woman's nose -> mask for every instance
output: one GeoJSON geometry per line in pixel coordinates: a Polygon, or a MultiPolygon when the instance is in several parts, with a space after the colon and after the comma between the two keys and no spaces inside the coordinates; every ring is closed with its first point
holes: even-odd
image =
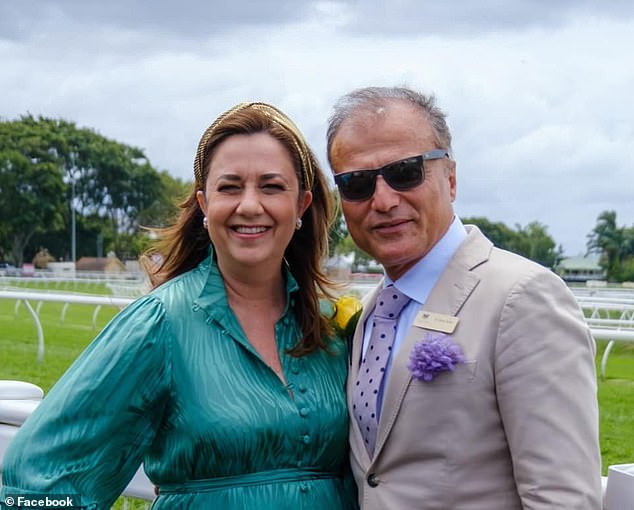
{"type": "Polygon", "coordinates": [[[244,190],[240,198],[240,202],[237,209],[237,213],[248,215],[258,214],[258,213],[262,212],[262,205],[259,191],[254,188],[248,187],[244,189],[244,190]]]}

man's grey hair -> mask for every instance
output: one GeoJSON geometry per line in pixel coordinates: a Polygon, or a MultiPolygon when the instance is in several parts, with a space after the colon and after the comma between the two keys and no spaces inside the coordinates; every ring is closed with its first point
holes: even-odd
{"type": "Polygon", "coordinates": [[[332,163],[331,154],[333,142],[341,126],[346,119],[363,110],[375,110],[385,106],[393,100],[407,101],[421,110],[428,120],[433,131],[437,148],[447,149],[451,157],[452,152],[451,143],[451,134],[446,121],[446,114],[436,105],[434,95],[425,95],[406,87],[367,87],[357,89],[341,97],[335,104],[333,113],[329,119],[327,133],[327,155],[331,168],[334,168],[332,163]]]}

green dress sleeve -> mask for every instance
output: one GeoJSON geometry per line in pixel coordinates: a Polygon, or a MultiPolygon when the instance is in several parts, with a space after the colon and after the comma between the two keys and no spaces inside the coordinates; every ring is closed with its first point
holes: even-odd
{"type": "Polygon", "coordinates": [[[93,341],[55,385],[14,437],[4,457],[2,500],[6,494],[53,494],[80,495],[82,508],[108,509],[121,493],[138,468],[160,425],[169,399],[171,369],[169,352],[170,330],[162,303],[150,295],[139,299],[120,312],[93,341]]]}

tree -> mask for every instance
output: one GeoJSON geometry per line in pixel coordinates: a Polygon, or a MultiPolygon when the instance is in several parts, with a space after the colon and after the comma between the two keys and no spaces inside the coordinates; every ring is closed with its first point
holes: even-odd
{"type": "Polygon", "coordinates": [[[462,219],[463,223],[476,225],[482,232],[486,236],[498,247],[505,250],[514,251],[513,248],[518,242],[517,238],[519,234],[501,222],[492,222],[484,217],[471,217],[462,219]]]}
{"type": "Polygon", "coordinates": [[[552,269],[558,264],[562,257],[563,250],[560,245],[557,249],[555,242],[547,232],[547,227],[540,223],[535,221],[530,223],[524,227],[516,225],[518,235],[516,239],[515,244],[511,246],[511,250],[524,256],[544,266],[552,269]]]}
{"type": "Polygon", "coordinates": [[[587,247],[589,252],[598,253],[600,257],[600,263],[606,271],[608,280],[613,281],[634,281],[634,227],[621,227],[617,225],[616,211],[604,211],[597,217],[597,223],[593,229],[588,235],[587,247]]]}
{"type": "Polygon", "coordinates": [[[587,247],[589,252],[599,253],[601,256],[600,263],[607,273],[608,279],[612,280],[616,279],[619,272],[619,268],[622,256],[623,230],[617,227],[616,220],[616,211],[604,211],[597,217],[597,223],[594,228],[588,235],[587,247]]]}
{"type": "Polygon", "coordinates": [[[625,281],[634,282],[634,257],[630,257],[625,259],[621,265],[618,278],[621,281],[625,281]]]}
{"type": "Polygon", "coordinates": [[[563,251],[561,246],[557,247],[555,242],[547,231],[547,227],[538,222],[532,222],[523,227],[517,223],[515,231],[501,222],[494,223],[483,217],[473,217],[471,218],[463,218],[463,223],[476,225],[497,247],[519,254],[545,266],[552,269],[561,260],[563,251]]]}
{"type": "Polygon", "coordinates": [[[0,191],[2,191],[0,231],[1,251],[6,252],[9,245],[16,263],[21,263],[25,250],[30,251],[32,257],[41,246],[48,248],[56,257],[69,256],[70,223],[73,209],[76,217],[77,248],[90,251],[99,243],[105,244],[105,251],[125,251],[144,245],[131,239],[138,233],[141,218],[152,226],[161,226],[174,214],[175,206],[173,193],[180,195],[185,184],[169,177],[165,171],[161,175],[151,165],[142,150],[109,139],[88,128],[78,128],[71,122],[27,115],[15,121],[0,122],[0,191]]]}
{"type": "Polygon", "coordinates": [[[623,260],[627,259],[634,258],[634,226],[630,227],[624,228],[622,230],[622,235],[621,254],[623,260]]]}
{"type": "Polygon", "coordinates": [[[83,216],[92,215],[107,220],[110,234],[113,240],[112,250],[119,253],[120,249],[118,242],[120,234],[133,234],[138,226],[137,219],[141,212],[152,204],[161,191],[161,180],[157,171],[153,169],[141,150],[103,137],[88,129],[78,129],[71,123],[60,123],[59,127],[65,136],[66,144],[58,148],[64,160],[67,179],[69,183],[75,182],[76,193],[73,205],[83,216]]]}
{"type": "Polygon", "coordinates": [[[343,214],[338,193],[333,190],[331,193],[333,194],[333,200],[336,205],[336,215],[330,228],[329,233],[329,256],[331,257],[338,253],[345,253],[340,250],[341,244],[348,235],[348,231],[343,214]]]}
{"type": "Polygon", "coordinates": [[[166,171],[159,172],[160,185],[157,193],[152,197],[152,201],[147,207],[140,211],[137,217],[138,224],[144,227],[164,227],[173,222],[179,210],[178,204],[184,200],[191,191],[192,183],[186,182],[172,176],[166,171]]]}
{"type": "Polygon", "coordinates": [[[35,233],[60,228],[63,224],[63,215],[65,204],[64,195],[65,187],[59,159],[55,154],[49,151],[49,131],[29,122],[0,123],[0,211],[2,240],[5,244],[3,251],[11,253],[11,257],[16,266],[22,266],[24,249],[35,233]]]}

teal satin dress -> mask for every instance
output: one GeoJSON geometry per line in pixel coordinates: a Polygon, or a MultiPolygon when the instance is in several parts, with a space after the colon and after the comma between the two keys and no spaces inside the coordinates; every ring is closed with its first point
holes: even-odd
{"type": "Polygon", "coordinates": [[[356,492],[348,474],[348,417],[344,393],[348,351],[342,341],[333,340],[329,352],[319,351],[301,358],[286,354],[300,336],[292,309],[297,284],[287,272],[287,308],[276,326],[278,348],[286,380],[285,385],[251,347],[228,304],[220,275],[210,256],[195,269],[171,281],[125,308],[99,335],[49,393],[15,437],[5,455],[2,494],[79,494],[84,508],[109,509],[143,461],[148,477],[161,489],[152,509],[275,509],[348,510],[356,507],[356,492]]]}

